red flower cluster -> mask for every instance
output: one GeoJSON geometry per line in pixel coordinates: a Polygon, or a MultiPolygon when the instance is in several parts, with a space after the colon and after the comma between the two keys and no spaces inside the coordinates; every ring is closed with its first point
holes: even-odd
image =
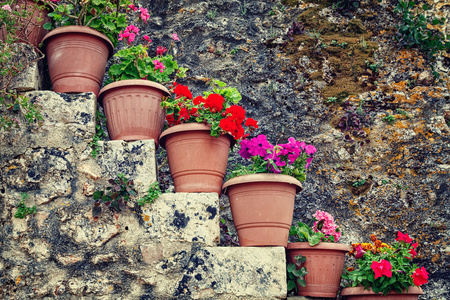
{"type": "MultiPolygon", "coordinates": [[[[247,133],[244,137],[244,129],[242,125],[245,119],[245,111],[242,107],[237,105],[234,105],[226,109],[225,114],[226,118],[221,120],[219,126],[225,131],[230,133],[236,140],[241,138],[245,138],[249,135],[247,133]]],[[[244,124],[250,128],[251,131],[258,128],[257,122],[254,119],[250,118],[244,124]]]]}
{"type": "Polygon", "coordinates": [[[207,98],[204,103],[204,107],[207,108],[209,108],[211,112],[216,113],[214,112],[219,112],[223,109],[224,97],[218,94],[210,94],[207,98]]]}
{"type": "Polygon", "coordinates": [[[242,138],[246,138],[249,134],[245,134],[244,123],[251,132],[258,128],[257,121],[251,118],[246,119],[245,115],[245,111],[243,107],[234,104],[230,106],[225,97],[218,92],[212,93],[205,98],[201,96],[193,97],[188,87],[175,82],[173,92],[176,98],[167,98],[163,102],[163,107],[174,113],[170,113],[165,117],[170,127],[171,126],[189,122],[203,122],[211,124],[212,128],[216,124],[220,130],[216,130],[215,134],[220,134],[229,133],[237,140],[242,138]]]}
{"type": "Polygon", "coordinates": [[[174,83],[174,93],[176,94],[176,98],[185,97],[189,99],[192,99],[192,94],[187,86],[185,86],[178,84],[175,81],[174,83]]]}

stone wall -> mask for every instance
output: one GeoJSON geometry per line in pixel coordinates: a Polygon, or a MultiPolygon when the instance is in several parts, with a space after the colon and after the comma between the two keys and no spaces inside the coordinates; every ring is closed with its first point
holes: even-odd
{"type": "Polygon", "coordinates": [[[9,132],[2,132],[1,141],[0,220],[3,228],[0,234],[0,294],[3,299],[22,299],[54,297],[65,299],[235,299],[282,298],[286,296],[285,254],[283,248],[235,248],[217,247],[220,238],[219,219],[219,199],[217,194],[166,193],[159,197],[154,204],[142,207],[130,201],[125,212],[113,213],[106,209],[96,221],[92,216],[93,192],[109,185],[107,181],[121,173],[133,180],[139,197],[144,196],[150,186],[157,178],[154,140],[130,142],[116,141],[100,142],[96,160],[90,155],[91,149],[88,143],[94,133],[96,100],[92,93],[72,96],[45,91],[38,91],[27,94],[32,99],[39,97],[45,113],[45,123],[40,129],[24,126],[9,132]],[[22,193],[27,193],[26,206],[37,206],[37,213],[21,219],[14,217],[22,193]]]}

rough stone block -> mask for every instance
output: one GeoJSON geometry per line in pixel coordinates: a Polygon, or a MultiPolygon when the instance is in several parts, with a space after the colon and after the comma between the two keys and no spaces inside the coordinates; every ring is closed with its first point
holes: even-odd
{"type": "MultiPolygon", "coordinates": [[[[190,254],[189,261],[184,262],[182,277],[175,286],[175,290],[164,294],[179,297],[187,296],[191,299],[285,299],[287,290],[285,252],[284,247],[206,247],[190,254]]],[[[155,288],[158,290],[159,282],[155,288]]]]}
{"type": "Polygon", "coordinates": [[[16,90],[19,92],[39,90],[44,89],[46,79],[45,78],[44,65],[43,60],[44,56],[35,52],[33,48],[29,45],[22,43],[18,43],[14,45],[17,55],[13,59],[22,63],[25,67],[17,76],[13,78],[8,88],[10,90],[16,90]]]}
{"type": "Polygon", "coordinates": [[[171,193],[161,195],[151,206],[146,207],[143,211],[144,216],[149,215],[153,224],[152,228],[159,231],[161,237],[168,241],[198,242],[210,246],[216,245],[220,237],[218,206],[218,196],[214,193],[171,193]]]}
{"type": "Polygon", "coordinates": [[[43,124],[40,128],[33,124],[28,124],[26,120],[22,119],[20,128],[14,128],[9,131],[0,131],[0,164],[6,161],[24,153],[30,148],[56,148],[67,149],[73,147],[76,151],[81,151],[85,149],[95,133],[96,96],[92,93],[73,95],[56,93],[48,91],[33,91],[25,94],[30,98],[30,101],[36,102],[42,105],[43,124]]]}
{"type": "Polygon", "coordinates": [[[135,189],[142,195],[146,194],[150,185],[157,180],[157,164],[155,156],[155,144],[153,140],[142,140],[131,142],[126,142],[122,140],[114,140],[116,141],[98,142],[99,148],[97,158],[89,161],[94,161],[96,165],[94,165],[84,162],[80,165],[79,170],[89,177],[90,176],[94,178],[99,177],[106,181],[112,178],[116,178],[119,173],[123,174],[129,179],[134,179],[135,189]]]}

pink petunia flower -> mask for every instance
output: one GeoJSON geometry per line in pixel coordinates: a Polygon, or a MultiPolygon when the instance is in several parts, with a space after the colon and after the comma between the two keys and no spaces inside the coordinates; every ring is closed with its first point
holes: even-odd
{"type": "Polygon", "coordinates": [[[372,262],[371,267],[375,274],[375,279],[377,279],[379,277],[386,276],[390,278],[392,277],[392,266],[389,261],[383,259],[379,262],[375,261],[372,262]]]}
{"type": "Polygon", "coordinates": [[[423,285],[424,284],[428,282],[429,273],[428,273],[424,267],[423,267],[416,269],[412,276],[413,278],[413,283],[417,286],[423,285]]]}

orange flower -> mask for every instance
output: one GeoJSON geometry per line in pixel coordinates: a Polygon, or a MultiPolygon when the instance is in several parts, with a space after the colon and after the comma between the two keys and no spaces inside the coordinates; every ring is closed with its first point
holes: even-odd
{"type": "Polygon", "coordinates": [[[348,270],[346,271],[350,272],[354,270],[354,268],[352,267],[350,267],[346,269],[348,270]]]}
{"type": "Polygon", "coordinates": [[[373,234],[371,234],[370,238],[372,242],[375,242],[377,239],[375,235],[373,234]]]}
{"type": "Polygon", "coordinates": [[[376,248],[380,248],[382,246],[382,242],[380,240],[376,240],[375,242],[375,246],[376,248]]]}

